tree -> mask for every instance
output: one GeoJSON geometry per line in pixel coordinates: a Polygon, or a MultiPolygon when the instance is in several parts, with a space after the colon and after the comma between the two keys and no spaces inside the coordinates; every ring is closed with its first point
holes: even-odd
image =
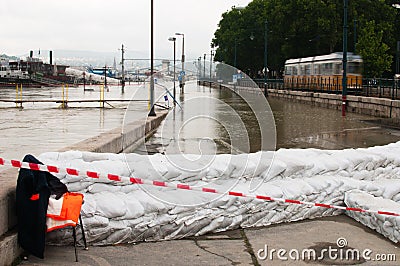
{"type": "Polygon", "coordinates": [[[364,64],[364,75],[368,77],[381,77],[384,71],[389,71],[391,67],[393,56],[387,53],[389,46],[383,42],[383,30],[377,28],[375,21],[367,21],[362,29],[359,40],[357,44],[357,49],[360,55],[362,56],[364,64]]]}
{"type": "MultiPolygon", "coordinates": [[[[242,9],[235,8],[223,14],[212,42],[217,49],[215,59],[234,66],[235,50],[236,46],[236,63],[237,67],[247,73],[257,73],[264,68],[264,23],[268,20],[268,68],[278,74],[282,69],[286,59],[320,55],[342,51],[343,29],[343,0],[253,0],[249,5],[242,9]],[[251,40],[250,36],[255,36],[251,40]]],[[[386,57],[375,57],[364,54],[367,58],[367,70],[370,63],[371,67],[382,66],[381,60],[391,60],[390,55],[395,55],[396,41],[400,39],[400,20],[399,9],[394,8],[392,4],[400,2],[392,0],[358,0],[349,2],[349,45],[350,51],[354,51],[354,45],[352,41],[355,36],[352,25],[353,20],[357,19],[358,44],[364,49],[364,53],[374,48],[367,48],[370,44],[366,39],[360,37],[368,21],[375,21],[375,31],[383,31],[381,42],[385,44],[381,49],[385,48],[386,57]],[[378,60],[378,62],[371,63],[371,60],[378,60]]]]}

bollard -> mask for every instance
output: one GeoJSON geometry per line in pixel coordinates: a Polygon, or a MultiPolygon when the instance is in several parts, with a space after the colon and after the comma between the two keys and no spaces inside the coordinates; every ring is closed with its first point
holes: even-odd
{"type": "Polygon", "coordinates": [[[60,106],[59,107],[59,108],[63,108],[64,109],[68,107],[67,103],[68,99],[68,88],[69,87],[65,88],[66,86],[67,85],[63,84],[62,89],[62,102],[60,106]],[[65,91],[66,89],[66,93],[65,91]]]}
{"type": "Polygon", "coordinates": [[[104,108],[104,87],[105,86],[101,85],[100,90],[100,107],[103,108],[104,108]]]}

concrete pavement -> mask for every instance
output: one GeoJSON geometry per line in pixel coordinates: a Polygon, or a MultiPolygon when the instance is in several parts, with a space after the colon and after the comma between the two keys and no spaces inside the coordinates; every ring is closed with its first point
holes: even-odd
{"type": "Polygon", "coordinates": [[[113,265],[245,265],[285,265],[289,264],[300,265],[352,265],[356,264],[369,265],[398,265],[400,260],[400,244],[395,244],[373,231],[344,215],[331,217],[270,226],[256,229],[243,229],[178,240],[118,245],[102,247],[89,247],[89,251],[78,249],[79,262],[75,264],[74,251],[72,246],[55,247],[51,246],[46,247],[45,260],[38,259],[32,256],[26,261],[22,261],[20,265],[96,265],[100,266],[113,265]],[[310,259],[305,255],[306,260],[302,260],[302,251],[311,249],[315,250],[318,257],[318,252],[325,248],[328,250],[330,245],[333,252],[331,257],[328,252],[324,252],[321,260],[310,259]],[[335,242],[340,238],[345,239],[347,244],[342,253],[342,260],[340,260],[340,250],[335,242]],[[376,255],[384,255],[388,258],[390,253],[397,261],[376,261],[376,255]],[[372,260],[368,261],[362,258],[362,253],[368,248],[372,252],[367,254],[372,260]],[[360,251],[360,260],[354,260],[355,256],[351,255],[354,250],[360,251]],[[278,258],[278,249],[282,249],[287,252],[281,255],[282,260],[278,258]],[[299,253],[299,260],[291,259],[290,254],[294,259],[297,249],[299,253]],[[345,256],[346,250],[350,250],[347,257],[345,256]],[[337,249],[336,253],[333,248],[337,249]]]}

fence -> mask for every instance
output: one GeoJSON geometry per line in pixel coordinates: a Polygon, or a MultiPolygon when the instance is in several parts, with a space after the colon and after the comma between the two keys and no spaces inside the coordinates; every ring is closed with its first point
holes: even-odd
{"type": "MultiPolygon", "coordinates": [[[[299,79],[293,79],[284,81],[283,79],[268,79],[265,83],[265,79],[243,79],[237,82],[239,86],[254,86],[254,82],[261,88],[285,90],[294,90],[303,91],[322,92],[340,94],[342,93],[341,78],[337,77],[332,78],[299,79]]],[[[358,78],[348,79],[348,85],[347,94],[352,95],[368,96],[373,97],[396,99],[400,99],[400,79],[380,79],[364,78],[360,79],[358,78]]]]}

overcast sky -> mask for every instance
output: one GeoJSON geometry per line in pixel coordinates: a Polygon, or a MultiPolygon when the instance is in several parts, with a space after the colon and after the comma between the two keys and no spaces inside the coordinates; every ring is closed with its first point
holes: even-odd
{"type": "MultiPolygon", "coordinates": [[[[0,0],[1,5],[0,10],[0,54],[17,55],[27,54],[31,50],[84,50],[112,52],[118,50],[122,43],[131,51],[149,51],[150,37],[150,0],[34,0],[0,0]]],[[[185,32],[185,50],[188,59],[193,59],[209,51],[212,38],[222,14],[233,6],[245,6],[252,0],[154,0],[155,36],[155,55],[164,56],[167,51],[172,51],[172,45],[167,39],[176,32],[185,32]]],[[[180,57],[181,39],[178,35],[177,47],[180,57]]]]}

